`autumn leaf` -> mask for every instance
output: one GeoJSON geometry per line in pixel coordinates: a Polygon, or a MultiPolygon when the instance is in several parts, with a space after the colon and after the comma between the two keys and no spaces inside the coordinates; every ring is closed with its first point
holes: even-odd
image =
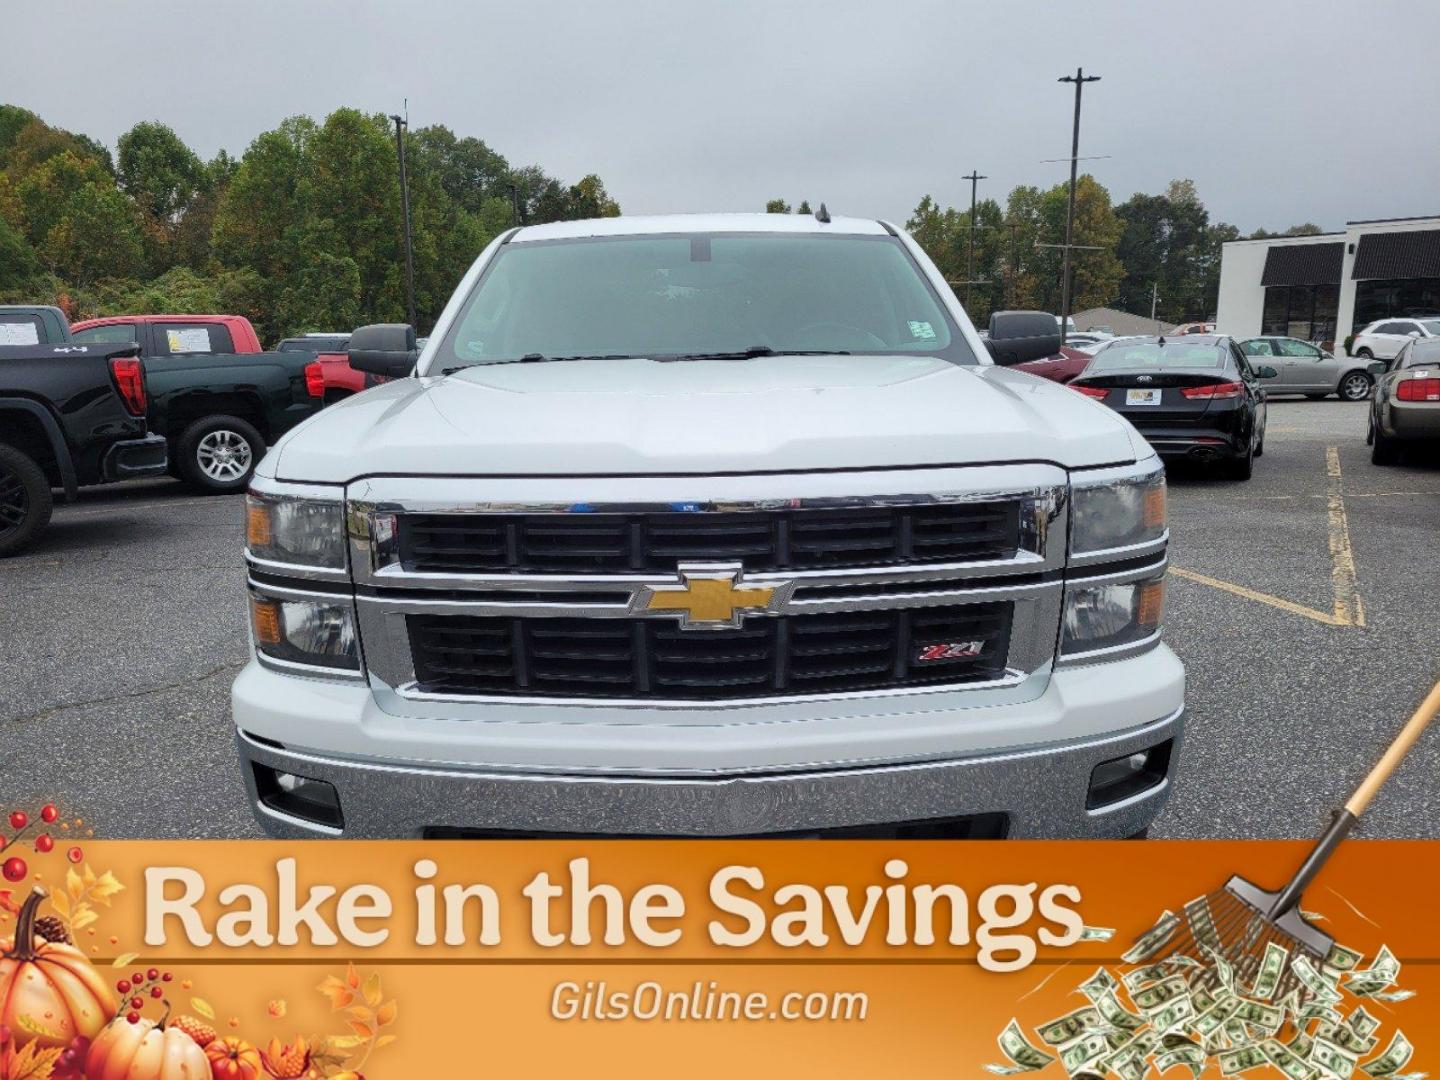
{"type": "Polygon", "coordinates": [[[391,1000],[380,1007],[376,1014],[376,1022],[382,1027],[393,1023],[396,1018],[398,1010],[398,1002],[391,1000]]]}
{"type": "Polygon", "coordinates": [[[37,1042],[29,1042],[11,1057],[6,1080],[49,1080],[53,1075],[55,1066],[64,1048],[59,1046],[41,1049],[37,1042]]]}
{"type": "Polygon", "coordinates": [[[108,905],[112,897],[124,890],[124,886],[119,881],[110,871],[105,871],[92,886],[91,895],[97,901],[108,905]]]}
{"type": "Polygon", "coordinates": [[[355,1019],[368,1023],[373,1020],[373,1015],[370,1009],[364,1006],[354,1006],[347,1010],[348,1014],[355,1019]]]}
{"type": "Polygon", "coordinates": [[[71,932],[87,927],[98,920],[99,916],[88,905],[82,904],[76,906],[70,925],[71,932]]]}
{"type": "Polygon", "coordinates": [[[35,1035],[63,1043],[65,1040],[60,1032],[45,1025],[30,1015],[23,1013],[16,1016],[15,1021],[17,1026],[35,1035]]]}
{"type": "Polygon", "coordinates": [[[95,886],[97,878],[87,861],[83,866],[81,872],[84,883],[87,888],[95,886]]]}
{"type": "Polygon", "coordinates": [[[116,968],[127,967],[139,956],[134,952],[129,952],[117,956],[112,962],[111,966],[116,968]]]}
{"type": "MultiPolygon", "coordinates": [[[[64,920],[68,920],[70,913],[70,900],[68,894],[58,892],[50,896],[51,905],[64,920]]],[[[9,909],[11,905],[0,899],[0,905],[9,909]]],[[[18,915],[18,907],[15,911],[18,915]]]]}
{"type": "Polygon", "coordinates": [[[368,1040],[372,1038],[374,1034],[374,1030],[369,1025],[358,1020],[352,1020],[347,1022],[351,1030],[363,1040],[368,1040]]]}
{"type": "Polygon", "coordinates": [[[282,1018],[286,1015],[288,1008],[287,1003],[285,999],[276,999],[268,1002],[267,1009],[269,1015],[275,1018],[282,1018]]]}
{"type": "Polygon", "coordinates": [[[67,870],[66,877],[66,890],[70,897],[75,900],[79,900],[83,895],[85,890],[83,880],[73,867],[67,870]]]}
{"type": "Polygon", "coordinates": [[[366,1002],[373,1007],[379,1005],[382,999],[381,981],[379,973],[372,973],[364,982],[363,991],[366,1002]]]}
{"type": "MultiPolygon", "coordinates": [[[[357,1035],[330,1036],[326,1041],[326,1046],[332,1051],[344,1051],[353,1049],[364,1044],[367,1040],[357,1035]]],[[[342,1058],[346,1055],[342,1054],[327,1054],[324,1056],[342,1058]]]]}
{"type": "Polygon", "coordinates": [[[214,1020],[216,1016],[215,1010],[208,1001],[198,998],[192,998],[191,1005],[192,1009],[201,1016],[208,1020],[214,1020]]]}
{"type": "Polygon", "coordinates": [[[359,975],[353,963],[347,964],[346,983],[351,989],[359,989],[361,984],[359,975]]]}
{"type": "Polygon", "coordinates": [[[353,1003],[354,995],[344,982],[334,976],[328,976],[318,987],[319,992],[329,999],[333,1011],[338,1011],[353,1003]]]}
{"type": "Polygon", "coordinates": [[[393,1034],[382,1035],[375,1043],[375,1049],[380,1049],[392,1043],[396,1040],[397,1036],[393,1034]]]}

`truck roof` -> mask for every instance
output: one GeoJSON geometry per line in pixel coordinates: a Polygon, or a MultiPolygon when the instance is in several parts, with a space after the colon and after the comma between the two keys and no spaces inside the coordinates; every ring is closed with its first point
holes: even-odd
{"type": "Polygon", "coordinates": [[[878,220],[835,216],[827,223],[820,222],[811,214],[751,213],[715,213],[624,216],[559,222],[523,227],[511,238],[511,243],[604,236],[715,232],[824,233],[883,235],[890,231],[878,220]]]}

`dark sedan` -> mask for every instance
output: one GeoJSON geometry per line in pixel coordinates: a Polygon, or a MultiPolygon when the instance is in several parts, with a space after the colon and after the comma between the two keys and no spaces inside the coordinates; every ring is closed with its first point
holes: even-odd
{"type": "Polygon", "coordinates": [[[1229,336],[1192,334],[1177,338],[1147,337],[1120,340],[1103,347],[1070,386],[1125,415],[1161,456],[1220,465],[1230,477],[1243,480],[1251,477],[1253,459],[1263,454],[1266,416],[1265,391],[1259,380],[1275,378],[1278,373],[1270,366],[1254,366],[1229,336]]]}

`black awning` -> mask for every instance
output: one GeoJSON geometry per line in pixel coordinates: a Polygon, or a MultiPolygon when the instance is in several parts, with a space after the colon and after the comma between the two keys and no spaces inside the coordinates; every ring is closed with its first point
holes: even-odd
{"type": "Polygon", "coordinates": [[[1268,248],[1261,284],[1266,287],[1273,286],[1339,284],[1342,276],[1343,242],[1296,244],[1279,245],[1268,248]]]}
{"type": "Polygon", "coordinates": [[[1375,233],[1361,236],[1352,272],[1353,279],[1395,279],[1440,278],[1440,229],[1413,231],[1375,233]]]}

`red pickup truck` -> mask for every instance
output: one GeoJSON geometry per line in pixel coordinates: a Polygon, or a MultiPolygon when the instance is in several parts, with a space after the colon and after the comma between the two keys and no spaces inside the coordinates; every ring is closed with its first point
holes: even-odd
{"type": "Polygon", "coordinates": [[[257,334],[247,317],[232,315],[127,315],[98,318],[72,323],[72,336],[76,341],[102,343],[140,343],[143,354],[149,356],[189,355],[198,353],[239,354],[259,353],[263,351],[257,334]]]}

